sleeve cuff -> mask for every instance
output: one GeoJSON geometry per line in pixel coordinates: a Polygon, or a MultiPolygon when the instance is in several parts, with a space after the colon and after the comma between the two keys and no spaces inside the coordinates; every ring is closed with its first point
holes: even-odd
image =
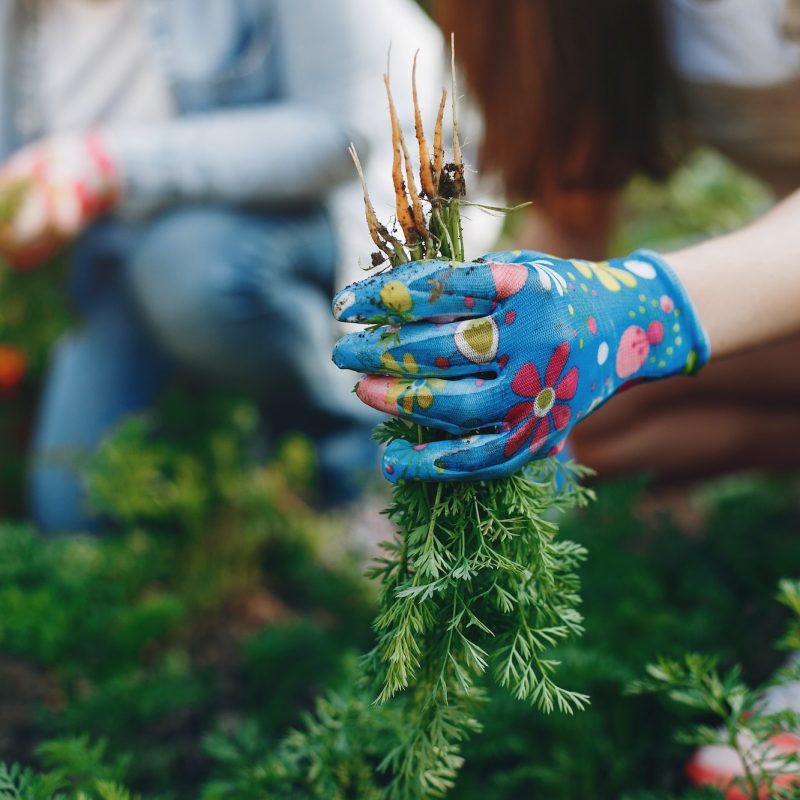
{"type": "Polygon", "coordinates": [[[673,269],[664,258],[657,253],[647,249],[640,249],[633,252],[628,258],[643,261],[652,265],[658,272],[676,295],[675,300],[676,309],[680,309],[692,338],[692,347],[688,356],[684,370],[685,374],[695,374],[709,361],[711,353],[709,338],[700,320],[693,303],[681,281],[673,269]]]}

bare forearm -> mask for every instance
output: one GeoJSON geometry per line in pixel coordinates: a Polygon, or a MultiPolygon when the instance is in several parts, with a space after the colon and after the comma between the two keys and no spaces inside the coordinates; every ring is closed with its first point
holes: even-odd
{"type": "Polygon", "coordinates": [[[683,283],[709,336],[713,358],[727,356],[800,332],[800,191],[796,193],[750,225],[736,232],[695,245],[665,256],[683,283]]]}

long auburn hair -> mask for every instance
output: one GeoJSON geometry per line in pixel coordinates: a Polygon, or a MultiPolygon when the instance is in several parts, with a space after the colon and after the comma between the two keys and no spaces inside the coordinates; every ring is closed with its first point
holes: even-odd
{"type": "Polygon", "coordinates": [[[534,200],[539,208],[564,226],[588,229],[601,216],[610,194],[621,187],[635,171],[663,177],[669,163],[663,141],[665,99],[669,97],[663,30],[656,0],[434,0],[433,12],[444,33],[456,33],[456,54],[471,91],[486,117],[486,129],[480,155],[481,169],[499,176],[508,194],[515,199],[534,200]]]}

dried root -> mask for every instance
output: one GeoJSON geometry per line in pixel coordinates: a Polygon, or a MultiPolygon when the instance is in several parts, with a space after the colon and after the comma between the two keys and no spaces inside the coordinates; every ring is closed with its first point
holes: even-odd
{"type": "Polygon", "coordinates": [[[433,199],[436,195],[434,180],[430,155],[422,121],[422,117],[419,105],[416,80],[417,52],[414,57],[412,69],[412,89],[415,120],[415,132],[419,147],[420,171],[420,179],[422,190],[429,200],[433,199]]]}
{"type": "Polygon", "coordinates": [[[440,103],[435,123],[433,144],[434,152],[433,169],[434,191],[434,196],[439,196],[440,184],[442,172],[444,165],[443,126],[444,112],[446,107],[447,91],[443,86],[440,103]]]}
{"type": "Polygon", "coordinates": [[[456,84],[454,59],[451,59],[453,91],[452,96],[454,161],[446,165],[443,141],[443,123],[448,91],[443,88],[434,130],[432,161],[423,124],[416,83],[417,54],[415,54],[412,69],[412,86],[415,132],[419,151],[421,192],[417,190],[411,157],[400,125],[391,89],[388,66],[383,78],[389,107],[393,151],[392,174],[397,222],[403,234],[403,242],[394,236],[379,220],[372,204],[361,165],[352,144],[350,150],[363,190],[366,217],[370,235],[380,252],[373,254],[372,264],[377,267],[387,256],[392,266],[413,259],[440,257],[453,260],[463,260],[463,242],[459,209],[460,199],[465,194],[463,161],[458,133],[456,84]],[[427,218],[422,202],[423,196],[430,205],[430,214],[427,218]]]}
{"type": "Polygon", "coordinates": [[[348,150],[353,160],[363,191],[366,219],[371,238],[381,252],[385,253],[391,261],[395,257],[398,250],[404,254],[402,243],[390,234],[388,230],[379,220],[372,204],[362,166],[354,145],[351,143],[348,150]]]}
{"type": "Polygon", "coordinates": [[[453,177],[455,193],[455,197],[463,197],[466,193],[466,189],[463,159],[459,137],[457,106],[458,99],[456,81],[455,52],[455,43],[454,34],[451,33],[451,69],[452,91],[451,99],[453,130],[453,177]]]}
{"type": "Polygon", "coordinates": [[[403,175],[403,151],[406,149],[390,87],[388,73],[383,75],[389,106],[392,133],[393,157],[392,176],[395,194],[397,220],[403,232],[408,245],[414,247],[419,241],[413,214],[406,190],[406,186],[403,175]]]}

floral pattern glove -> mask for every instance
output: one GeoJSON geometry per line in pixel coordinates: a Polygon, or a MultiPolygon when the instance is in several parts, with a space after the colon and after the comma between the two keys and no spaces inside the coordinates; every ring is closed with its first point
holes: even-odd
{"type": "Polygon", "coordinates": [[[434,260],[405,264],[347,287],[334,298],[334,316],[339,320],[383,325],[344,336],[336,345],[333,358],[338,367],[368,373],[357,385],[357,395],[370,406],[421,425],[442,429],[455,437],[418,445],[400,439],[386,448],[383,467],[387,479],[476,480],[510,475],[531,460],[559,453],[571,427],[624,387],[636,382],[696,371],[709,359],[709,343],[689,298],[674,272],[656,253],[640,250],[627,257],[600,263],[561,259],[533,251],[494,252],[473,263],[457,264],[434,260]]]}
{"type": "Polygon", "coordinates": [[[94,218],[110,210],[117,200],[118,190],[116,171],[99,134],[92,132],[84,135],[66,135],[44,140],[29,146],[14,155],[0,170],[0,253],[15,266],[23,268],[38,264],[80,233],[94,218]]]}

